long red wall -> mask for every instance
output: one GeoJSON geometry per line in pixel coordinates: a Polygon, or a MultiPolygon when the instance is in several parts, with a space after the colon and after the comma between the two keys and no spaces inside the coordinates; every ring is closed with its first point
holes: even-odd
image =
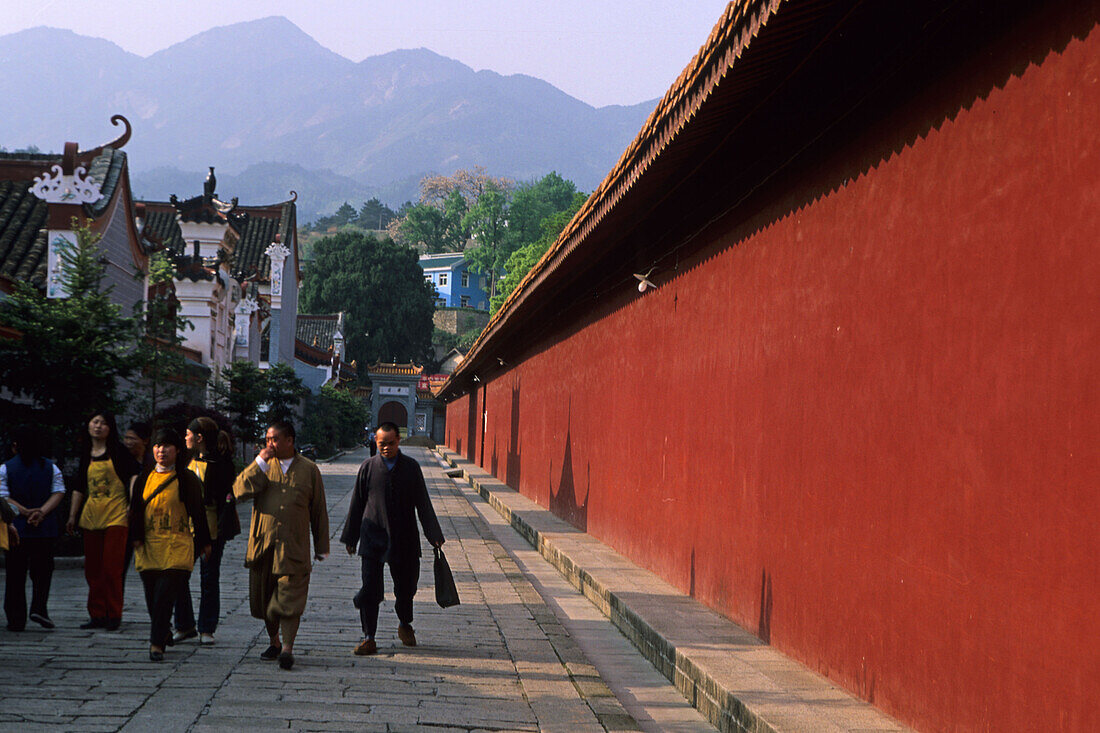
{"type": "Polygon", "coordinates": [[[1100,31],[1096,30],[1024,70],[851,182],[760,228],[726,226],[677,277],[580,327],[448,407],[447,442],[524,493],[812,667],[919,729],[942,731],[1096,730],[1100,669],[1100,495],[1097,469],[1100,255],[1100,31]],[[486,408],[484,453],[477,444],[482,398],[486,408]]]}

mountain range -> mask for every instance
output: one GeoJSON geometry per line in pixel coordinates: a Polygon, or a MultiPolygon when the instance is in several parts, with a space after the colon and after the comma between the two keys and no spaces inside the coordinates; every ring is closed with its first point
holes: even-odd
{"type": "Polygon", "coordinates": [[[124,114],[135,128],[127,150],[136,195],[164,200],[171,192],[185,198],[200,193],[207,166],[216,166],[221,197],[239,196],[243,204],[284,200],[290,187],[299,192],[300,222],[333,209],[345,199],[354,204],[375,195],[392,206],[416,197],[420,177],[481,165],[494,175],[529,181],[555,170],[587,192],[596,187],[643,124],[657,100],[630,106],[592,107],[535,77],[479,71],[423,48],[390,52],[356,63],[328,50],[285,18],[273,17],[211,29],[144,58],[107,41],[43,26],[0,37],[0,99],[7,100],[0,118],[0,144],[11,150],[32,144],[55,151],[68,139],[89,147],[114,139],[118,132],[108,121],[112,114],[124,114]]]}

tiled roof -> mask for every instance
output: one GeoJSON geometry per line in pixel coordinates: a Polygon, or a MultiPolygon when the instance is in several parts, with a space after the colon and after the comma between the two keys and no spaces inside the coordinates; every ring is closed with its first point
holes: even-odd
{"type": "Polygon", "coordinates": [[[182,254],[186,247],[178,221],[229,225],[237,236],[230,271],[241,281],[251,279],[266,281],[270,276],[270,260],[264,251],[274,242],[277,234],[281,242],[290,242],[296,227],[296,198],[277,204],[262,206],[236,206],[228,211],[221,211],[202,196],[167,202],[148,201],[139,203],[144,207],[145,215],[142,233],[154,241],[162,243],[175,255],[182,254]]]}
{"type": "Polygon", "coordinates": [[[247,214],[247,218],[241,221],[238,228],[239,240],[235,248],[232,269],[244,279],[251,278],[266,282],[270,277],[270,259],[264,252],[274,241],[277,233],[282,243],[290,243],[296,224],[295,218],[296,212],[295,202],[291,200],[280,204],[265,206],[239,207],[238,211],[247,214]]]}
{"type": "Polygon", "coordinates": [[[337,329],[340,318],[340,314],[322,314],[314,315],[298,314],[296,324],[296,339],[309,346],[326,351],[333,347],[333,337],[337,329]]]}
{"type": "Polygon", "coordinates": [[[169,204],[154,202],[144,202],[144,217],[142,229],[142,235],[157,244],[165,246],[169,252],[175,255],[179,255],[183,253],[185,245],[177,218],[177,211],[169,204]]]}
{"type": "MultiPolygon", "coordinates": [[[[19,281],[28,281],[39,287],[44,287],[47,267],[46,258],[47,249],[46,232],[49,205],[29,192],[33,178],[49,172],[51,167],[62,163],[62,156],[58,154],[38,154],[0,153],[0,276],[19,281]]],[[[84,214],[95,220],[105,213],[118,187],[126,161],[126,153],[110,147],[103,147],[86,166],[86,176],[97,183],[103,196],[97,202],[83,205],[84,214]]]]}
{"type": "Polygon", "coordinates": [[[414,376],[423,373],[423,367],[410,363],[405,364],[387,363],[377,363],[367,367],[368,374],[391,375],[403,375],[414,376]]]}
{"type": "Polygon", "coordinates": [[[0,180],[0,275],[14,281],[28,281],[40,288],[45,286],[47,241],[45,228],[48,214],[48,204],[29,193],[30,180],[0,180]]]}
{"type": "Polygon", "coordinates": [[[444,253],[440,254],[433,254],[423,255],[419,257],[419,263],[422,269],[450,268],[464,260],[464,253],[444,253]]]}
{"type": "Polygon", "coordinates": [[[126,160],[126,153],[109,147],[104,147],[100,155],[93,159],[87,170],[87,177],[95,181],[99,186],[103,197],[94,203],[84,205],[85,212],[92,218],[97,218],[104,213],[113,197],[120,180],[126,160]]]}

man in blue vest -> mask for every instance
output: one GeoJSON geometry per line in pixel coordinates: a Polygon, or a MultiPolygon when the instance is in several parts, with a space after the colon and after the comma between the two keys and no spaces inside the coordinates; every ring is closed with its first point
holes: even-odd
{"type": "Polygon", "coordinates": [[[357,547],[362,563],[362,587],[355,597],[355,606],[359,608],[364,637],[353,653],[360,655],[376,654],[377,649],[375,640],[379,606],[383,598],[383,564],[389,564],[395,599],[395,610],[399,620],[398,637],[405,646],[416,646],[416,639],[413,627],[413,600],[419,579],[421,548],[416,523],[418,516],[425,536],[434,548],[441,546],[445,541],[429,497],[420,467],[416,460],[399,452],[399,429],[394,423],[381,423],[376,433],[378,453],[360,465],[345,526],[341,539],[350,554],[355,554],[357,547]]]}
{"type": "Polygon", "coordinates": [[[42,456],[44,441],[42,432],[34,426],[23,426],[16,431],[13,441],[17,455],[0,467],[0,501],[6,501],[17,514],[13,524],[21,540],[7,551],[4,607],[9,631],[23,631],[28,617],[25,590],[26,579],[29,571],[33,589],[29,618],[48,630],[56,626],[49,617],[47,605],[54,566],[54,555],[60,524],[54,511],[60,503],[65,491],[63,477],[56,465],[42,456]]]}

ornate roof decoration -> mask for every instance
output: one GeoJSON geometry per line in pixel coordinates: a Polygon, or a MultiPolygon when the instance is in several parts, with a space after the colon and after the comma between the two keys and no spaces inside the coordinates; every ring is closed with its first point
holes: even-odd
{"type": "Polygon", "coordinates": [[[405,364],[393,363],[385,363],[379,362],[367,367],[367,373],[373,375],[392,375],[415,376],[423,373],[423,367],[410,362],[405,364]]]}
{"type": "Polygon", "coordinates": [[[47,203],[72,204],[93,203],[99,201],[103,196],[96,182],[85,178],[86,169],[82,166],[77,166],[70,175],[65,173],[62,165],[56,164],[51,167],[52,174],[46,173],[35,178],[30,190],[33,195],[47,203]]]}
{"type": "Polygon", "coordinates": [[[81,205],[85,218],[98,219],[108,210],[124,178],[126,154],[119,149],[128,142],[131,131],[130,123],[121,115],[111,117],[112,124],[125,126],[123,134],[113,142],[80,152],[76,143],[65,143],[63,154],[0,153],[0,278],[29,282],[40,288],[46,286],[48,245],[47,229],[50,205],[81,205]]]}

